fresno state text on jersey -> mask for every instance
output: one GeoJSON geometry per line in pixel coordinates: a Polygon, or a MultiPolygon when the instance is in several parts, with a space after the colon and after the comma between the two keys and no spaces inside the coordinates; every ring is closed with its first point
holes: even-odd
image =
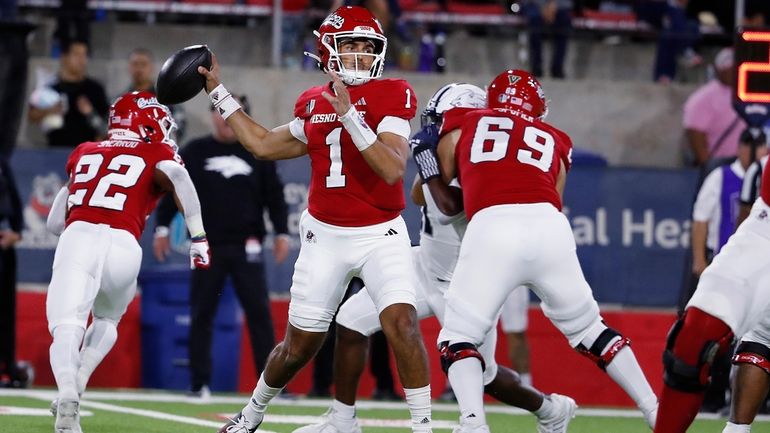
{"type": "Polygon", "coordinates": [[[69,188],[67,225],[75,221],[82,221],[98,224],[107,224],[113,228],[127,230],[139,240],[148,216],[153,210],[162,194],[153,184],[156,163],[165,160],[181,161],[173,150],[165,144],[139,141],[108,140],[100,142],[84,142],[71,153],[66,165],[66,170],[70,180],[69,188]]]}
{"type": "MultiPolygon", "coordinates": [[[[405,205],[402,181],[390,186],[369,166],[338,119],[334,108],[322,95],[323,90],[333,94],[329,85],[312,87],[299,96],[295,106],[295,116],[304,122],[304,130],[311,162],[311,178],[308,203],[308,212],[320,221],[339,226],[366,226],[388,221],[398,216],[405,205]]],[[[350,100],[370,128],[377,133],[390,132],[409,138],[408,121],[415,116],[417,103],[414,91],[405,80],[381,79],[346,88],[350,94],[350,100]]]]}
{"type": "MultiPolygon", "coordinates": [[[[464,206],[469,220],[480,210],[494,205],[536,203],[550,203],[561,211],[561,201],[556,185],[562,162],[568,171],[571,164],[572,143],[567,135],[554,127],[522,113],[485,109],[467,112],[445,113],[451,117],[456,114],[463,116],[461,133],[455,152],[458,177],[463,189],[464,206]]],[[[447,125],[456,124],[457,120],[444,118],[447,125]]]]}

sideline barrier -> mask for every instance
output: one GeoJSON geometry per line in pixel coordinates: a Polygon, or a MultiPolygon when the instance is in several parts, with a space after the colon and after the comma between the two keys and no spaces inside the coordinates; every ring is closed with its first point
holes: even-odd
{"type": "MultiPolygon", "coordinates": [[[[689,248],[689,237],[691,204],[695,195],[697,173],[693,170],[665,170],[582,166],[578,160],[569,175],[565,196],[565,211],[572,225],[577,244],[577,251],[587,279],[600,303],[653,307],[670,307],[676,304],[689,248]]],[[[12,164],[22,197],[26,227],[19,248],[19,282],[46,284],[50,278],[52,261],[57,237],[46,232],[45,220],[53,198],[65,180],[63,168],[69,152],[60,150],[35,150],[19,149],[14,153],[12,164]]],[[[286,292],[290,289],[293,267],[301,241],[298,236],[298,222],[301,212],[306,208],[310,166],[306,158],[278,162],[279,173],[285,184],[284,195],[289,207],[289,229],[292,236],[290,257],[283,264],[275,266],[272,257],[272,237],[268,236],[263,251],[269,288],[273,292],[286,292]]],[[[187,244],[182,217],[178,216],[172,227],[173,254],[169,265],[187,264],[187,244]]],[[[151,250],[153,221],[151,217],[141,242],[144,250],[143,270],[162,270],[164,266],[155,261],[151,250]]],[[[421,216],[418,207],[408,202],[404,215],[413,243],[419,239],[421,216]]],[[[410,187],[415,174],[414,164],[410,161],[405,179],[405,188],[410,187]]]]}

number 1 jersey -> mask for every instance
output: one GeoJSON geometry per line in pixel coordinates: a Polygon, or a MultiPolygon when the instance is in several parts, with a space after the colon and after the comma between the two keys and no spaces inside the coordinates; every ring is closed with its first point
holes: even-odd
{"type": "Polygon", "coordinates": [[[459,180],[463,190],[464,205],[469,222],[476,212],[491,206],[508,204],[549,203],[561,211],[562,204],[556,185],[562,162],[568,171],[571,165],[572,142],[566,134],[552,126],[521,113],[485,109],[468,111],[453,109],[445,114],[442,134],[455,128],[457,124],[461,124],[462,131],[455,150],[455,156],[459,180]]]}
{"type": "MultiPolygon", "coordinates": [[[[339,226],[356,227],[378,224],[396,218],[404,208],[405,204],[402,180],[390,186],[369,166],[338,119],[333,107],[322,95],[323,91],[334,94],[329,85],[310,88],[299,96],[294,109],[295,123],[300,121],[311,162],[311,177],[308,202],[308,210],[311,215],[322,222],[339,226]]],[[[409,121],[415,116],[417,103],[414,91],[405,80],[379,79],[357,86],[346,87],[350,94],[350,101],[362,116],[363,120],[376,133],[391,132],[409,139],[409,121]]]]}
{"type": "Polygon", "coordinates": [[[147,218],[154,208],[163,193],[157,189],[154,183],[155,164],[163,160],[181,161],[173,149],[163,143],[148,143],[141,141],[108,140],[100,142],[85,142],[78,146],[71,154],[66,164],[66,170],[70,180],[69,188],[67,225],[75,221],[82,221],[97,224],[106,224],[116,229],[127,230],[139,240],[147,218]]]}

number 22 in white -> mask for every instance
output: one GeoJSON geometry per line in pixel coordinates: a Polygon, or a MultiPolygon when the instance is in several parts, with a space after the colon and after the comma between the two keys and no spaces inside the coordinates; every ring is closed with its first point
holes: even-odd
{"type": "MultiPolygon", "coordinates": [[[[124,207],[127,198],[126,194],[117,192],[112,195],[107,194],[111,186],[127,188],[134,186],[137,182],[146,165],[145,161],[139,156],[123,154],[113,157],[106,169],[112,171],[100,179],[88,202],[89,206],[121,211],[124,207]],[[125,173],[120,173],[121,167],[128,167],[125,173]]],[[[104,156],[100,154],[86,154],[79,159],[75,169],[76,174],[72,184],[89,182],[97,176],[99,169],[104,161],[104,156]]],[[[68,207],[83,205],[88,188],[75,189],[68,199],[68,207]]]]}

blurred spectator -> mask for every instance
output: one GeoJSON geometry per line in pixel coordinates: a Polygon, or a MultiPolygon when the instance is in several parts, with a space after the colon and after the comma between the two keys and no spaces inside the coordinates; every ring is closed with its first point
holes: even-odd
{"type": "MultiPolygon", "coordinates": [[[[148,91],[156,94],[155,85],[154,56],[150,50],[145,48],[139,47],[131,51],[128,60],[128,70],[131,81],[131,83],[124,93],[135,91],[148,91]]],[[[181,105],[171,105],[169,108],[177,125],[175,141],[180,142],[183,140],[186,129],[186,113],[181,105]]]]}
{"type": "Polygon", "coordinates": [[[74,147],[83,142],[96,140],[104,136],[109,106],[103,86],[94,79],[87,77],[88,47],[84,42],[72,42],[64,47],[60,62],[60,70],[52,82],[40,87],[30,95],[29,121],[40,125],[46,135],[50,146],[74,147]]]}
{"type": "MultiPolygon", "coordinates": [[[[197,190],[213,259],[209,270],[192,270],[190,301],[191,309],[190,346],[191,396],[208,397],[211,376],[211,344],[213,323],[226,277],[230,276],[236,293],[246,317],[257,376],[264,370],[267,358],[275,344],[268,289],[266,284],[262,245],[266,232],[264,213],[266,209],[276,232],[273,249],[273,255],[276,263],[284,262],[289,252],[287,208],[283,193],[283,185],[278,177],[275,162],[257,160],[238,143],[234,132],[212,107],[211,117],[214,127],[213,134],[195,139],[179,152],[197,190]]],[[[167,195],[159,205],[153,248],[158,261],[165,261],[170,249],[169,226],[176,212],[173,198],[167,195]]],[[[239,99],[245,111],[249,111],[247,102],[242,95],[239,99]]]]}
{"type": "MultiPolygon", "coordinates": [[[[768,154],[764,133],[755,140],[747,129],[740,136],[737,157],[734,161],[723,164],[710,172],[706,177],[698,193],[693,212],[692,241],[693,266],[692,271],[695,277],[699,277],[703,271],[734,231],[738,213],[740,192],[744,175],[750,164],[768,154]],[[754,142],[761,144],[753,147],[754,142]]],[[[689,300],[689,294],[685,300],[689,300]]]]}
{"type": "Polygon", "coordinates": [[[63,54],[64,48],[73,41],[81,41],[90,46],[90,26],[89,13],[87,7],[87,0],[61,0],[59,8],[56,15],[57,19],[57,25],[54,34],[54,42],[58,42],[63,54]]]}
{"type": "Polygon", "coordinates": [[[17,368],[15,344],[16,330],[16,280],[17,262],[15,250],[15,244],[20,240],[23,227],[22,207],[17,187],[8,163],[5,158],[0,158],[0,387],[25,387],[30,380],[26,370],[17,368]]]}
{"type": "Polygon", "coordinates": [[[384,33],[387,33],[392,19],[397,18],[400,13],[400,7],[397,0],[334,0],[330,9],[331,12],[344,5],[349,6],[361,6],[367,8],[381,24],[384,33]]]}
{"type": "Polygon", "coordinates": [[[694,165],[704,167],[711,161],[726,158],[735,157],[741,132],[747,127],[732,106],[732,84],[734,79],[733,62],[733,49],[724,47],[717,55],[714,62],[715,78],[695,91],[685,103],[683,125],[686,131],[687,142],[694,159],[694,165]]]}
{"type": "MultiPolygon", "coordinates": [[[[760,133],[758,137],[753,137],[748,129],[741,134],[737,159],[716,168],[706,177],[698,193],[693,210],[692,241],[692,277],[689,285],[680,298],[679,312],[683,312],[687,303],[697,287],[699,277],[714,257],[726,243],[735,230],[738,216],[739,198],[743,178],[746,170],[753,161],[767,155],[768,151],[764,134],[760,133]]],[[[719,412],[726,404],[726,394],[729,384],[730,358],[730,350],[725,355],[715,360],[711,370],[711,383],[707,389],[702,409],[707,412],[719,412]]]]}
{"type": "Polygon", "coordinates": [[[665,7],[662,19],[662,27],[659,34],[654,71],[654,81],[667,85],[676,77],[677,63],[680,57],[684,56],[688,66],[695,66],[701,63],[702,59],[694,50],[694,45],[699,36],[699,25],[697,19],[687,14],[687,5],[689,0],[670,0],[665,7]]]}
{"type": "Polygon", "coordinates": [[[529,47],[530,69],[533,74],[539,77],[543,76],[542,42],[546,27],[550,29],[553,39],[553,47],[550,68],[551,78],[565,78],[564,63],[566,54],[568,38],[571,28],[571,13],[573,6],[573,0],[528,0],[523,6],[522,10],[528,21],[529,29],[529,47]]]}

